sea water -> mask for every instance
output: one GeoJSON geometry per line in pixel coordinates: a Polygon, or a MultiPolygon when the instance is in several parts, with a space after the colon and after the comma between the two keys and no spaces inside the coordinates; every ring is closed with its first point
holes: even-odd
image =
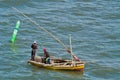
{"type": "Polygon", "coordinates": [[[0,80],[119,80],[120,78],[120,0],[0,0],[0,80]],[[83,73],[76,72],[62,71],[57,71],[39,68],[31,65],[26,62],[30,59],[31,51],[31,47],[30,47],[34,40],[37,40],[38,47],[36,55],[43,56],[43,48],[46,48],[51,56],[61,57],[66,59],[70,59],[72,57],[66,51],[62,45],[52,38],[49,34],[42,30],[37,26],[22,15],[16,11],[12,9],[12,6],[16,8],[26,15],[39,24],[58,38],[69,48],[69,35],[71,34],[72,38],[72,42],[73,50],[74,54],[80,58],[80,60],[85,62],[85,68],[83,73]],[[19,29],[15,43],[10,43],[9,41],[12,35],[15,25],[18,20],[22,21],[19,29]]]}

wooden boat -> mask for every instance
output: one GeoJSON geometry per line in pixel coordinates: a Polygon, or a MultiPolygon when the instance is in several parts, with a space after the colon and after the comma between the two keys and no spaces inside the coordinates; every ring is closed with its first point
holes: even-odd
{"type": "Polygon", "coordinates": [[[84,63],[79,60],[79,58],[76,58],[78,57],[74,55],[72,51],[71,38],[70,36],[70,49],[66,47],[66,46],[61,40],[56,37],[51,33],[47,31],[44,27],[40,26],[36,21],[34,21],[26,15],[24,14],[22,13],[24,12],[19,11],[17,8],[13,7],[12,7],[14,10],[21,14],[31,22],[35,24],[37,26],[42,30],[49,34],[49,35],[62,45],[69,54],[71,55],[72,59],[70,60],[65,60],[53,58],[51,58],[51,63],[49,64],[45,64],[45,63],[40,61],[41,59],[40,57],[40,59],[37,57],[35,57],[35,61],[29,60],[28,63],[35,65],[35,66],[47,68],[59,70],[83,70],[84,68],[84,63]]]}
{"type": "Polygon", "coordinates": [[[38,67],[51,69],[58,70],[62,70],[75,71],[83,71],[84,69],[84,62],[78,61],[65,60],[56,58],[50,58],[51,62],[50,60],[50,64],[43,63],[45,62],[41,60],[44,60],[40,57],[37,57],[36,55],[35,60],[36,61],[28,60],[28,64],[29,63],[33,65],[38,67]]]}

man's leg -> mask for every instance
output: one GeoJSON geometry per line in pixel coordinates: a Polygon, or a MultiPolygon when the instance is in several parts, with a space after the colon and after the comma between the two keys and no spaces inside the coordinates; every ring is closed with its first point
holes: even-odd
{"type": "Polygon", "coordinates": [[[36,50],[34,48],[33,52],[33,56],[32,59],[35,60],[34,57],[35,59],[35,54],[36,50]]]}

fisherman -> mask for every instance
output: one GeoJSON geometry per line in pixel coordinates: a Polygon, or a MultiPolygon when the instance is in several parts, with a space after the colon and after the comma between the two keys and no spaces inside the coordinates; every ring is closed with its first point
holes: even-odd
{"type": "Polygon", "coordinates": [[[42,49],[44,50],[44,63],[50,64],[50,58],[49,54],[46,50],[46,48],[42,49]]]}
{"type": "Polygon", "coordinates": [[[35,61],[34,60],[34,59],[36,52],[37,46],[37,42],[35,40],[31,46],[32,49],[31,54],[31,60],[35,61]]]}

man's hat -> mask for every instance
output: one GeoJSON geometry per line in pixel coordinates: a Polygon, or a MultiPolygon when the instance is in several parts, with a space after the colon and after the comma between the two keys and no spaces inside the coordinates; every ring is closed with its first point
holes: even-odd
{"type": "Polygon", "coordinates": [[[33,43],[37,43],[35,40],[33,43]]]}
{"type": "Polygon", "coordinates": [[[46,54],[46,48],[45,48],[43,50],[46,54]]]}

